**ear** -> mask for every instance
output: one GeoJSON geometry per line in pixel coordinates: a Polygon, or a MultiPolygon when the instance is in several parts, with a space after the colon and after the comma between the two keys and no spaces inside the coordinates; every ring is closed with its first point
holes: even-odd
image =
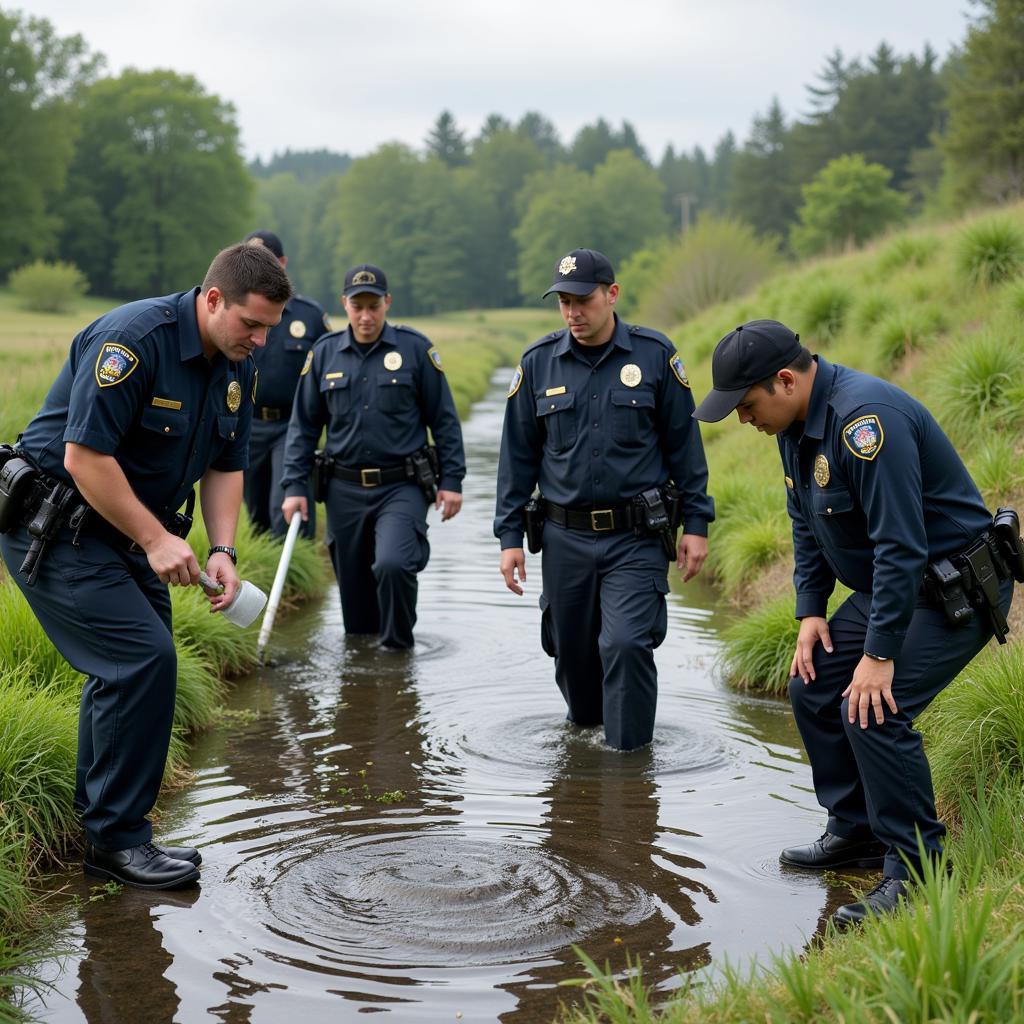
{"type": "Polygon", "coordinates": [[[609,286],[608,291],[609,300],[611,304],[615,303],[619,294],[620,289],[618,283],[614,283],[609,286]]]}
{"type": "Polygon", "coordinates": [[[205,299],[207,310],[211,314],[215,312],[218,307],[223,300],[223,295],[219,288],[214,285],[209,288],[203,297],[205,299]]]}
{"type": "Polygon", "coordinates": [[[790,395],[794,393],[796,386],[796,376],[794,372],[788,368],[782,368],[776,375],[783,386],[785,394],[790,395]]]}
{"type": "Polygon", "coordinates": [[[392,302],[392,296],[389,292],[384,298],[384,307],[386,312],[390,309],[392,302]]]}

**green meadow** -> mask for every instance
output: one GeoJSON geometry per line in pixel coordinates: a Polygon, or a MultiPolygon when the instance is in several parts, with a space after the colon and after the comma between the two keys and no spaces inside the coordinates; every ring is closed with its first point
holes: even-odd
{"type": "MultiPolygon", "coordinates": [[[[932,705],[918,723],[926,739],[941,814],[950,826],[948,850],[956,872],[926,879],[908,911],[854,932],[778,953],[771,961],[740,970],[725,964],[713,978],[689,979],[672,998],[658,997],[643,985],[642,950],[626,951],[622,964],[593,964],[581,949],[588,1008],[565,1016],[574,1023],[667,1024],[840,1021],[844,1024],[922,1024],[940,1021],[973,1023],[1024,1021],[1024,602],[1018,588],[1010,645],[999,649],[993,642],[932,705]]],[[[866,249],[789,268],[737,299],[707,309],[683,324],[662,323],[683,356],[697,397],[711,387],[710,356],[718,340],[739,323],[759,317],[779,319],[797,331],[806,345],[829,359],[890,379],[926,404],[955,442],[991,509],[1008,503],[1024,510],[1024,204],[962,221],[895,234],[866,249]]],[[[732,418],[703,428],[718,515],[710,537],[710,569],[734,613],[724,631],[720,671],[730,685],[772,695],[785,695],[796,636],[791,582],[792,548],[782,469],[775,442],[732,418]]]]}
{"type": "MultiPolygon", "coordinates": [[[[19,592],[0,566],[0,753],[0,1024],[20,1019],[17,1009],[1,997],[5,989],[34,984],[28,971],[35,957],[46,954],[47,872],[79,856],[82,839],[72,807],[78,707],[82,678],[55,652],[19,592]]],[[[219,720],[229,679],[255,665],[258,623],[243,632],[209,612],[205,601],[189,590],[173,589],[172,598],[179,663],[174,733],[165,778],[167,788],[188,784],[189,738],[219,720]]],[[[63,362],[75,333],[114,304],[86,298],[72,314],[38,314],[22,312],[9,294],[0,291],[0,441],[12,441],[35,413],[63,362]]],[[[514,364],[525,345],[558,324],[553,311],[510,310],[469,312],[409,321],[430,336],[440,352],[461,415],[485,393],[495,368],[514,364]]],[[[284,601],[291,607],[324,589],[331,571],[315,543],[299,541],[293,559],[284,601]]],[[[237,542],[243,574],[265,590],[270,588],[280,552],[280,543],[256,534],[243,521],[237,542]]],[[[189,537],[197,553],[205,553],[209,543],[200,520],[189,537]]]]}

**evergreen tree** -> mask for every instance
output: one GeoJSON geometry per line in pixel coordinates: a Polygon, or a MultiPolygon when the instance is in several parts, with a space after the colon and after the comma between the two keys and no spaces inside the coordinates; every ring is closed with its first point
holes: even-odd
{"type": "Polygon", "coordinates": [[[446,110],[440,114],[425,141],[428,154],[435,156],[449,167],[461,166],[467,162],[467,148],[463,134],[459,129],[451,112],[446,110]]]}
{"type": "Polygon", "coordinates": [[[549,163],[553,163],[561,158],[563,154],[562,144],[554,124],[538,112],[534,111],[527,111],[517,124],[515,129],[517,133],[533,142],[549,163]]]}

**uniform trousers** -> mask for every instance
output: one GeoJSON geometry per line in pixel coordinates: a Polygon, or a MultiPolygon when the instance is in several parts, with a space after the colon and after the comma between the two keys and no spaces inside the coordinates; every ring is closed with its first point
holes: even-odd
{"type": "MultiPolygon", "coordinates": [[[[872,834],[885,845],[884,875],[904,879],[911,877],[903,857],[920,872],[917,831],[929,856],[939,855],[946,829],[937,818],[931,776],[920,733],[913,726],[915,719],[992,638],[991,626],[978,611],[967,627],[950,627],[941,610],[920,603],[914,613],[899,656],[895,659],[892,692],[899,711],[894,715],[883,701],[885,724],[878,725],[871,710],[867,729],[847,720],[848,702],[842,696],[863,653],[872,596],[855,592],[839,607],[828,624],[834,652],[828,655],[819,642],[812,657],[817,679],[805,685],[799,676],[790,681],[789,691],[795,719],[809,757],[816,796],[829,815],[827,831],[846,838],[870,838],[872,834]]],[[[1004,613],[1009,609],[1014,583],[1005,581],[1000,590],[1004,613]]]]}
{"type": "Polygon", "coordinates": [[[352,634],[379,634],[383,645],[406,650],[414,645],[413,628],[416,621],[417,575],[428,563],[430,550],[427,538],[427,505],[423,492],[411,483],[403,482],[371,488],[335,478],[330,481],[326,506],[328,547],[339,586],[345,631],[352,634]]]}
{"type": "Polygon", "coordinates": [[[78,547],[72,544],[70,531],[64,529],[46,549],[34,586],[18,571],[31,542],[26,530],[21,528],[0,537],[0,550],[9,571],[54,646],[73,667],[86,675],[80,706],[75,803],[90,842],[103,849],[120,850],[151,840],[152,828],[146,817],[158,797],[170,738],[175,704],[177,657],[171,630],[171,605],[168,590],[153,573],[144,554],[135,554],[97,537],[81,535],[78,547]]]}
{"type": "Polygon", "coordinates": [[[543,529],[542,647],[555,661],[555,678],[568,707],[568,720],[580,726],[603,724],[608,745],[625,751],[651,742],[657,701],[657,675],[652,652],[664,641],[667,627],[667,561],[659,539],[635,536],[631,531],[599,532],[575,531],[547,522],[543,529]]]}
{"type": "MultiPolygon", "coordinates": [[[[281,509],[285,494],[281,485],[288,419],[270,422],[254,419],[251,428],[248,469],[244,472],[244,496],[250,520],[258,530],[269,532],[276,537],[283,536],[288,531],[281,509]]],[[[309,517],[300,530],[300,535],[307,538],[315,537],[315,502],[308,501],[309,517]]]]}

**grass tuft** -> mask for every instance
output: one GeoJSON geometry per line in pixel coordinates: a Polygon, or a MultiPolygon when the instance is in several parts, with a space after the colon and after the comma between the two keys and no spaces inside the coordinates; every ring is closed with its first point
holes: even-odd
{"type": "Polygon", "coordinates": [[[811,289],[805,297],[801,312],[799,333],[805,333],[823,344],[832,340],[842,332],[853,303],[853,293],[848,287],[840,283],[831,281],[823,281],[811,289]]]}
{"type": "Polygon", "coordinates": [[[879,273],[887,275],[906,267],[922,268],[931,262],[941,247],[939,240],[933,236],[904,235],[894,241],[880,254],[876,266],[879,273]]]}
{"type": "Polygon", "coordinates": [[[945,326],[945,321],[940,310],[935,307],[910,307],[895,310],[884,317],[878,324],[875,331],[876,354],[882,369],[891,369],[913,350],[921,348],[945,326]]]}
{"type": "Polygon", "coordinates": [[[992,218],[975,223],[964,231],[959,240],[956,256],[959,271],[971,284],[983,286],[996,285],[1018,275],[1024,267],[1024,233],[1018,225],[1005,218],[992,218]]]}

